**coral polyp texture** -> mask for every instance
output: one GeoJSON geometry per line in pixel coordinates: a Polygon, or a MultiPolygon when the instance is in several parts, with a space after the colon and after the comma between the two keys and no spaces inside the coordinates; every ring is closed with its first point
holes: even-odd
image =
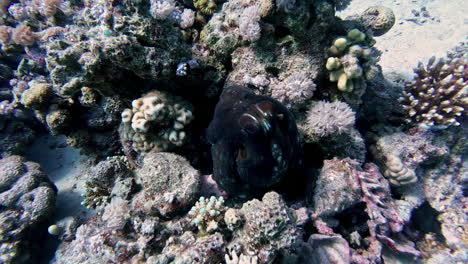
{"type": "Polygon", "coordinates": [[[307,114],[306,127],[306,131],[313,137],[319,137],[328,136],[334,134],[338,134],[350,131],[355,122],[355,113],[346,103],[338,101],[332,102],[320,101],[312,105],[307,114]]]}
{"type": "Polygon", "coordinates": [[[431,57],[426,65],[420,62],[417,68],[414,68],[415,76],[413,81],[406,83],[401,101],[407,113],[408,117],[407,122],[411,124],[426,127],[436,127],[459,126],[463,118],[467,114],[468,108],[468,55],[444,59],[438,59],[431,57]]]}
{"type": "Polygon", "coordinates": [[[329,72],[329,80],[332,82],[337,82],[337,89],[343,92],[350,92],[354,90],[363,93],[366,86],[365,81],[372,76],[373,73],[378,71],[375,65],[376,61],[371,55],[371,48],[374,41],[371,39],[364,33],[357,29],[348,30],[347,36],[339,37],[334,40],[332,45],[328,50],[328,54],[329,56],[326,62],[326,68],[329,72]]]}
{"type": "Polygon", "coordinates": [[[162,151],[168,150],[176,146],[181,146],[186,142],[188,135],[186,131],[186,127],[193,119],[192,106],[181,98],[170,95],[160,91],[154,91],[138,99],[132,101],[132,108],[125,109],[122,113],[122,123],[120,127],[120,135],[124,145],[129,141],[133,149],[140,151],[147,152],[151,150],[162,151]]]}
{"type": "Polygon", "coordinates": [[[221,228],[219,226],[223,217],[224,211],[227,209],[224,205],[224,200],[222,196],[217,198],[218,197],[211,196],[209,199],[202,196],[190,210],[188,214],[189,218],[193,225],[195,225],[201,233],[212,233],[217,231],[221,228]]]}

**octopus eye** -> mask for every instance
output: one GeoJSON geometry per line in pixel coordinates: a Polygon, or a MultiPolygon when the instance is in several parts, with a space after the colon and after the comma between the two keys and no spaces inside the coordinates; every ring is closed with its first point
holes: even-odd
{"type": "Polygon", "coordinates": [[[247,160],[249,158],[248,151],[242,146],[241,146],[238,151],[237,156],[237,160],[247,160]]]}
{"type": "Polygon", "coordinates": [[[263,101],[261,102],[260,102],[256,105],[260,111],[263,116],[267,116],[272,114],[271,113],[273,112],[273,103],[269,101],[263,101]]]}
{"type": "Polygon", "coordinates": [[[249,114],[244,114],[240,117],[239,122],[239,123],[242,129],[251,134],[253,134],[259,130],[259,124],[256,118],[253,116],[249,114]]]}

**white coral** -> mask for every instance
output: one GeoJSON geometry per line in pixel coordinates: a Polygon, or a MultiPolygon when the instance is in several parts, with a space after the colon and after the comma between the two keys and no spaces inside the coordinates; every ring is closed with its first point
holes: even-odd
{"type": "Polygon", "coordinates": [[[353,111],[346,103],[338,101],[332,103],[324,101],[319,101],[311,107],[307,115],[307,129],[313,134],[319,136],[327,136],[331,135],[335,133],[342,133],[348,131],[354,125],[355,121],[355,114],[353,111]]]}
{"type": "Polygon", "coordinates": [[[150,13],[155,19],[162,20],[166,19],[172,12],[176,10],[176,5],[174,1],[172,0],[152,0],[151,3],[150,9],[150,13]]]}
{"type": "Polygon", "coordinates": [[[184,9],[180,17],[180,27],[184,29],[191,27],[194,23],[195,19],[195,12],[192,10],[188,9],[184,9]]]}
{"type": "Polygon", "coordinates": [[[308,78],[307,74],[304,72],[299,72],[291,75],[283,81],[278,85],[272,88],[272,97],[276,99],[285,104],[289,107],[291,107],[291,104],[301,104],[312,97],[315,90],[316,90],[316,86],[312,80],[308,78]]]}
{"type": "Polygon", "coordinates": [[[107,226],[112,229],[116,229],[118,230],[123,229],[127,221],[130,217],[129,213],[130,209],[129,205],[127,201],[119,197],[114,197],[110,203],[106,206],[104,212],[102,216],[102,220],[106,222],[107,226]]]}
{"type": "Polygon", "coordinates": [[[242,38],[247,41],[256,41],[260,38],[261,34],[261,30],[259,22],[260,20],[260,11],[258,6],[250,6],[245,9],[242,13],[240,19],[239,28],[242,38]]]}

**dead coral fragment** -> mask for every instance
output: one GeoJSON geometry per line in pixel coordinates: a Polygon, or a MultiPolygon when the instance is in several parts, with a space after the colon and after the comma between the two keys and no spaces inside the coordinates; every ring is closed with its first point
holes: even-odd
{"type": "Polygon", "coordinates": [[[460,126],[461,116],[466,115],[468,104],[468,63],[466,55],[457,58],[441,59],[431,58],[425,68],[421,62],[414,70],[416,75],[413,81],[406,84],[401,101],[408,115],[407,122],[424,127],[443,126],[460,126]]]}

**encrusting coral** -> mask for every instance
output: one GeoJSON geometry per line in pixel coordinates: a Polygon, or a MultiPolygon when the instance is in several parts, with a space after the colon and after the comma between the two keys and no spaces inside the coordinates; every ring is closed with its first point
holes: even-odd
{"type": "Polygon", "coordinates": [[[468,58],[466,54],[465,55],[453,58],[442,59],[430,58],[426,66],[420,62],[417,68],[414,69],[415,76],[413,81],[406,83],[401,101],[404,108],[407,112],[408,117],[406,121],[411,124],[429,128],[436,127],[459,126],[462,118],[467,114],[468,104],[468,58]]]}

